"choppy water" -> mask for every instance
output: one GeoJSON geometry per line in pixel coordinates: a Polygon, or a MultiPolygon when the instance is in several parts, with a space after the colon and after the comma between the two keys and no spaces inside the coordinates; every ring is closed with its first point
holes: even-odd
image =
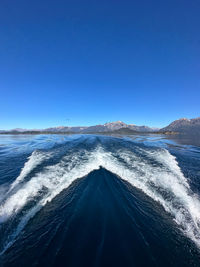
{"type": "Polygon", "coordinates": [[[157,136],[142,136],[126,137],[83,135],[64,136],[60,135],[10,136],[0,135],[0,258],[3,266],[138,266],[200,266],[200,147],[183,144],[157,136]]]}

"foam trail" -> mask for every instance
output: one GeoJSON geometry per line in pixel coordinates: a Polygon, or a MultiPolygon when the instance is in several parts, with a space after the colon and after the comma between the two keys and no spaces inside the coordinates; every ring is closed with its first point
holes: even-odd
{"type": "Polygon", "coordinates": [[[62,190],[67,187],[73,181],[78,178],[86,175],[94,169],[99,167],[97,164],[91,164],[90,160],[94,153],[92,153],[87,155],[86,160],[85,158],[86,163],[84,165],[84,160],[83,158],[80,160],[77,154],[70,156],[64,158],[60,163],[44,168],[43,172],[38,174],[29,181],[20,187],[17,191],[7,198],[5,202],[0,206],[0,223],[5,222],[11,215],[15,214],[19,211],[31,200],[40,193],[41,190],[45,188],[49,190],[48,191],[43,200],[43,203],[46,203],[45,197],[49,201],[62,190]],[[81,160],[83,162],[81,165],[81,160]]]}
{"type": "Polygon", "coordinates": [[[11,185],[9,189],[8,193],[17,185],[33,170],[44,161],[50,158],[51,157],[51,153],[47,153],[35,150],[36,151],[33,151],[31,155],[28,157],[28,161],[27,161],[22,169],[20,174],[16,179],[11,185]]]}
{"type": "Polygon", "coordinates": [[[94,150],[90,152],[86,150],[72,153],[63,157],[59,163],[44,168],[42,172],[37,174],[28,181],[22,185],[19,189],[6,199],[4,203],[0,206],[0,222],[3,223],[16,214],[25,206],[45,189],[43,194],[39,201],[31,208],[27,211],[26,215],[22,217],[15,231],[12,236],[13,239],[6,245],[4,251],[11,245],[20,232],[25,226],[31,217],[32,217],[44,206],[63,190],[69,186],[75,179],[83,177],[95,169],[97,169],[101,166],[114,173],[134,186],[140,189],[146,194],[154,200],[160,203],[167,212],[171,214],[182,231],[200,247],[200,202],[198,197],[192,192],[186,179],[182,173],[174,156],[164,149],[155,150],[151,151],[143,149],[138,150],[136,153],[125,148],[121,149],[116,149],[111,152],[106,151],[101,145],[94,150]]]}

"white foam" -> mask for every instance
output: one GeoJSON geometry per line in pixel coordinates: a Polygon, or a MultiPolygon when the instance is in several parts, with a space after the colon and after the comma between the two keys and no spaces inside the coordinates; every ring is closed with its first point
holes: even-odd
{"type": "MultiPolygon", "coordinates": [[[[200,202],[198,197],[192,192],[186,179],[182,173],[174,156],[164,149],[150,151],[143,149],[140,155],[124,148],[111,153],[104,150],[103,147],[99,147],[90,152],[85,150],[77,153],[72,153],[66,156],[58,163],[44,168],[42,172],[37,174],[21,186],[17,191],[10,195],[0,207],[0,222],[2,223],[19,212],[29,201],[40,195],[42,190],[45,188],[45,192],[35,206],[27,211],[26,215],[21,220],[13,236],[14,239],[27,223],[31,217],[63,190],[69,186],[75,179],[85,176],[92,171],[99,168],[101,166],[114,173],[141,190],[150,197],[161,204],[165,210],[171,214],[181,230],[200,247],[200,202]],[[149,158],[157,162],[154,166],[149,158]],[[161,189],[167,194],[163,195],[159,189],[161,189]],[[148,154],[148,159],[143,156],[148,154]]],[[[25,168],[27,172],[25,170],[23,176],[27,173],[29,168],[25,168]]]]}
{"type": "Polygon", "coordinates": [[[45,160],[50,158],[51,157],[51,153],[47,153],[35,150],[35,151],[31,152],[33,153],[28,157],[28,161],[25,164],[21,171],[19,176],[16,179],[11,185],[8,192],[9,192],[17,185],[33,170],[40,164],[45,160]]]}

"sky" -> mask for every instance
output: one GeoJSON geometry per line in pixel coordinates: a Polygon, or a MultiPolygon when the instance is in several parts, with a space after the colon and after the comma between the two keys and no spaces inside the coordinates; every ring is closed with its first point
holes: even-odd
{"type": "Polygon", "coordinates": [[[55,0],[36,0],[32,1],[22,0],[0,0],[0,129],[25,128],[44,128],[63,125],[92,125],[119,120],[129,123],[159,127],[165,126],[174,120],[183,117],[192,118],[200,116],[200,1],[170,0],[165,1],[153,0],[128,1],[124,0],[55,0]]]}

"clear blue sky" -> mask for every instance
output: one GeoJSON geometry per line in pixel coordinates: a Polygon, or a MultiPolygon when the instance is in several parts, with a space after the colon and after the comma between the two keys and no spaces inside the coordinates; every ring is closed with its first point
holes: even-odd
{"type": "Polygon", "coordinates": [[[121,120],[128,123],[161,127],[180,117],[186,117],[190,118],[200,116],[200,1],[170,0],[165,1],[153,0],[128,1],[124,0],[83,0],[36,0],[32,1],[22,0],[0,0],[0,129],[6,129],[18,127],[27,128],[42,128],[61,125],[91,125],[110,121],[121,120]]]}

